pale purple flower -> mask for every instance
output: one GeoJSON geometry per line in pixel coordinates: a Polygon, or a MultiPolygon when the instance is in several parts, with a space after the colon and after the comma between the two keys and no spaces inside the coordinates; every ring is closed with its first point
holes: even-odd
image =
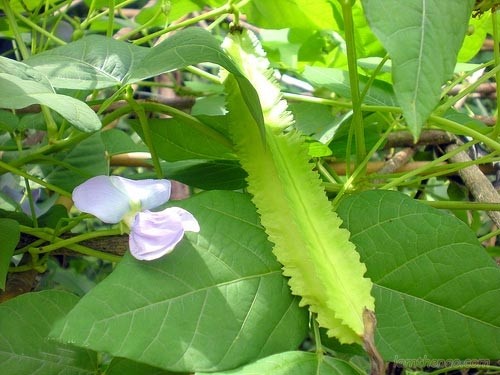
{"type": "Polygon", "coordinates": [[[75,205],[80,211],[93,214],[105,223],[118,223],[122,221],[130,228],[129,245],[132,255],[141,260],[153,260],[171,252],[179,241],[183,238],[185,231],[199,232],[200,228],[195,218],[187,211],[178,207],[171,207],[159,212],[153,212],[149,210],[166,203],[170,197],[171,183],[167,180],[132,180],[117,176],[96,176],[79,185],[73,192],[73,200],[75,205]]]}
{"type": "Polygon", "coordinates": [[[157,207],[170,199],[171,184],[169,180],[155,180],[151,179],[143,180],[132,180],[117,176],[106,176],[102,175],[91,178],[75,188],[72,195],[73,200],[75,205],[80,211],[92,214],[104,222],[112,224],[120,222],[126,215],[132,211],[148,210],[157,207]]]}
{"type": "Polygon", "coordinates": [[[171,207],[159,212],[144,211],[137,214],[131,227],[131,231],[129,241],[130,250],[133,256],[141,260],[153,260],[171,252],[177,244],[183,237],[185,231],[199,232],[200,228],[198,223],[191,213],[179,207],[171,207]]]}

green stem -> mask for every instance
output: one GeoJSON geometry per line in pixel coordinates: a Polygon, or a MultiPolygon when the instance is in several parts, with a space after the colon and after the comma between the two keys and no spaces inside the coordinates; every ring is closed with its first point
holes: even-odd
{"type": "Polygon", "coordinates": [[[363,101],[373,83],[385,64],[389,59],[389,55],[385,55],[375,69],[371,75],[368,81],[365,85],[363,90],[361,93],[360,98],[361,102],[363,101]]]}
{"type": "Polygon", "coordinates": [[[0,175],[8,171],[12,171],[12,168],[17,168],[26,164],[33,163],[41,159],[45,159],[44,155],[49,154],[55,153],[61,150],[67,149],[76,144],[90,137],[94,133],[80,133],[68,139],[58,141],[53,144],[46,145],[41,147],[35,152],[18,159],[12,161],[8,164],[0,162],[0,175]]]}
{"type": "Polygon", "coordinates": [[[499,229],[489,232],[485,235],[478,238],[478,240],[481,244],[482,243],[489,240],[490,239],[496,237],[500,235],[500,229],[499,229]]]}
{"type": "Polygon", "coordinates": [[[185,68],[185,69],[190,72],[211,82],[218,84],[222,84],[221,80],[218,76],[211,74],[206,71],[196,67],[192,66],[189,66],[185,68]]]}
{"type": "Polygon", "coordinates": [[[335,184],[340,184],[343,182],[342,181],[335,171],[331,168],[329,167],[328,163],[324,163],[320,160],[316,163],[316,167],[319,173],[326,179],[328,183],[335,184]]]}
{"type": "Polygon", "coordinates": [[[24,178],[24,183],[26,191],[26,196],[28,200],[30,209],[31,218],[33,222],[33,227],[38,227],[38,221],[36,213],[35,203],[33,197],[31,187],[27,178],[24,178]]]}
{"type": "Polygon", "coordinates": [[[236,4],[232,4],[229,2],[224,5],[220,7],[178,23],[174,25],[169,26],[163,29],[133,41],[134,44],[142,44],[147,42],[160,36],[172,31],[187,27],[195,24],[201,21],[212,18],[217,18],[224,14],[230,13],[232,9],[236,8],[240,8],[246,4],[249,0],[244,0],[236,4]]]}
{"type": "Polygon", "coordinates": [[[361,108],[361,97],[359,87],[359,80],[357,68],[356,46],[354,28],[351,0],[339,0],[342,8],[344,24],[345,41],[346,41],[349,76],[351,91],[351,96],[353,111],[352,125],[354,128],[356,147],[356,162],[358,165],[366,158],[366,150],[363,119],[361,108]]]}
{"type": "Polygon", "coordinates": [[[66,45],[67,43],[63,40],[57,37],[35,23],[28,18],[23,16],[23,15],[13,9],[12,11],[15,16],[25,24],[34,30],[45,36],[57,44],[62,45],[66,45]]]}
{"type": "MultiPolygon", "coordinates": [[[[476,81],[466,87],[457,94],[452,96],[441,105],[434,111],[435,114],[439,114],[443,113],[450,108],[456,103],[463,98],[469,95],[475,91],[481,83],[487,82],[493,77],[500,72],[500,66],[498,65],[489,71],[484,74],[476,81]]],[[[484,64],[473,70],[473,72],[487,67],[494,64],[493,62],[489,62],[484,64]]],[[[456,83],[452,83],[449,87],[452,88],[456,83]]],[[[446,90],[443,94],[446,94],[446,90]]]]}
{"type": "Polygon", "coordinates": [[[353,173],[342,186],[340,190],[332,201],[332,207],[336,210],[342,198],[346,191],[350,190],[353,186],[356,180],[360,177],[362,173],[364,174],[366,170],[366,167],[371,157],[381,146],[393,129],[394,127],[394,123],[390,126],[389,126],[383,135],[376,143],[372,148],[365,158],[354,171],[353,173]]]}
{"type": "Polygon", "coordinates": [[[116,263],[120,262],[122,258],[121,256],[95,250],[85,246],[79,244],[76,244],[66,247],[71,250],[86,256],[89,256],[106,261],[113,262],[111,263],[116,263]]]}
{"type": "MultiPolygon", "coordinates": [[[[201,122],[196,117],[192,116],[185,112],[164,104],[146,101],[137,103],[146,111],[161,113],[170,115],[170,116],[182,119],[183,123],[188,126],[203,134],[208,138],[228,148],[233,149],[233,145],[231,141],[222,134],[201,122]]],[[[129,113],[135,111],[130,104],[117,109],[105,116],[102,121],[104,126],[129,113]]]]}
{"type": "Polygon", "coordinates": [[[30,252],[35,255],[40,254],[59,249],[63,247],[81,254],[112,262],[118,262],[121,260],[121,256],[116,255],[92,249],[75,242],[93,239],[94,238],[122,234],[119,228],[110,230],[87,233],[67,239],[62,239],[56,236],[45,228],[45,230],[39,230],[21,225],[20,228],[22,233],[29,234],[50,242],[53,244],[42,247],[45,251],[40,251],[40,249],[30,248],[30,252]]]}
{"type": "Polygon", "coordinates": [[[86,240],[122,234],[120,228],[116,229],[97,231],[77,235],[67,239],[60,239],[59,237],[55,237],[55,241],[49,245],[43,246],[33,251],[36,253],[41,254],[50,252],[72,245],[77,244],[86,240]]]}
{"type": "Polygon", "coordinates": [[[164,104],[151,102],[145,102],[141,103],[144,109],[148,111],[155,112],[165,113],[170,115],[173,117],[181,118],[186,125],[191,127],[199,132],[203,134],[208,138],[230,149],[234,147],[231,141],[226,137],[217,131],[206,125],[196,118],[178,109],[169,106],[164,104]]]}
{"type": "MultiPolygon", "coordinates": [[[[495,66],[498,67],[500,66],[500,49],[499,45],[500,41],[500,31],[498,28],[498,8],[493,7],[492,10],[493,35],[494,45],[494,54],[495,66]]],[[[496,139],[500,133],[500,119],[498,106],[500,103],[500,70],[497,68],[496,75],[496,90],[497,110],[496,123],[493,131],[491,135],[493,139],[496,139]]]]}
{"type": "Polygon", "coordinates": [[[14,35],[14,38],[16,42],[18,49],[23,60],[29,57],[29,52],[23,40],[20,32],[12,9],[10,6],[10,0],[1,0],[5,14],[7,18],[9,25],[14,35]]]}
{"type": "Polygon", "coordinates": [[[458,147],[454,150],[440,157],[433,160],[423,167],[414,169],[414,170],[404,174],[398,178],[394,179],[382,187],[384,190],[393,188],[400,185],[401,183],[406,182],[411,178],[424,172],[430,168],[435,166],[447,160],[451,157],[461,152],[466,150],[471,147],[471,143],[476,143],[474,142],[469,142],[458,147]]]}
{"type": "MultiPolygon", "coordinates": [[[[471,364],[467,364],[450,367],[445,368],[441,369],[428,373],[428,375],[436,375],[450,373],[454,371],[464,370],[472,368],[477,369],[496,371],[500,371],[500,367],[498,366],[487,365],[479,363],[476,364],[472,363],[471,364]]],[[[493,374],[495,373],[490,373],[493,374]]]]}
{"type": "MultiPolygon", "coordinates": [[[[81,29],[83,30],[87,28],[91,23],[108,14],[110,10],[108,8],[96,15],[86,19],[85,20],[81,22],[81,29]]],[[[126,0],[114,6],[114,10],[123,8],[130,4],[131,4],[137,1],[138,0],[126,0]]],[[[88,13],[90,15],[95,7],[93,6],[95,2],[93,0],[88,13]]]]}
{"type": "Polygon", "coordinates": [[[479,142],[483,142],[485,144],[493,150],[500,153],[500,144],[488,136],[481,133],[472,129],[471,128],[445,118],[434,115],[429,116],[429,121],[437,125],[441,128],[455,134],[460,134],[468,136],[479,142]]]}
{"type": "MultiPolygon", "coordinates": [[[[31,189],[31,187],[27,178],[23,178],[23,181],[25,186],[26,194],[25,192],[25,197],[22,198],[24,199],[28,199],[31,217],[33,222],[34,227],[38,227],[38,222],[36,214],[35,205],[31,189]]],[[[22,143],[21,136],[18,132],[17,134],[13,135],[13,137],[15,140],[18,152],[22,152],[22,143]]]]}
{"type": "Polygon", "coordinates": [[[47,107],[43,105],[40,107],[42,112],[47,130],[47,135],[49,144],[50,143],[52,143],[56,141],[58,137],[58,130],[57,125],[54,120],[52,115],[48,107],[47,107]]]}
{"type": "Polygon", "coordinates": [[[115,4],[115,0],[108,0],[108,14],[109,12],[108,20],[106,36],[109,38],[111,38],[113,34],[114,27],[114,20],[115,4]]]}
{"type": "Polygon", "coordinates": [[[43,180],[29,174],[0,160],[0,169],[7,171],[25,178],[34,182],[42,186],[47,189],[54,191],[62,196],[71,197],[71,193],[68,192],[56,186],[46,182],[43,180]]]}
{"type": "Polygon", "coordinates": [[[163,173],[161,167],[160,161],[154,144],[152,138],[151,129],[150,129],[148,120],[146,116],[144,107],[140,105],[134,100],[132,96],[132,91],[127,96],[127,100],[129,104],[137,115],[140,124],[144,135],[144,141],[149,150],[153,164],[156,174],[159,179],[163,178],[163,173]]]}
{"type": "Polygon", "coordinates": [[[161,7],[155,14],[153,17],[143,24],[119,37],[118,40],[127,40],[131,38],[133,36],[150,27],[162,13],[161,7]]]}
{"type": "MultiPolygon", "coordinates": [[[[333,106],[338,108],[351,109],[353,108],[353,103],[343,100],[337,100],[317,97],[305,95],[290,93],[283,93],[284,98],[290,101],[296,101],[300,102],[326,105],[333,106]]],[[[398,114],[402,113],[401,107],[387,106],[365,105],[361,105],[361,112],[390,112],[398,114]]]]}
{"type": "Polygon", "coordinates": [[[313,328],[313,332],[315,344],[316,349],[315,347],[316,354],[318,358],[318,363],[321,363],[324,355],[324,350],[322,345],[320,332],[319,325],[316,318],[316,314],[312,314],[312,321],[311,323],[313,328]]]}
{"type": "Polygon", "coordinates": [[[493,211],[500,211],[500,203],[491,203],[475,202],[453,201],[432,201],[420,200],[418,201],[428,205],[432,207],[440,209],[459,210],[470,210],[493,211]]]}

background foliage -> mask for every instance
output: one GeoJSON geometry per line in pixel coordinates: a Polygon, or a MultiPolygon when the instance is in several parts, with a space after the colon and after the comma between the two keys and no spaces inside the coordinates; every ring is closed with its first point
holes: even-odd
{"type": "Polygon", "coordinates": [[[334,207],[368,270],[366,276],[373,280],[377,321],[375,343],[390,371],[397,365],[412,373],[472,368],[499,372],[500,344],[500,273],[497,267],[499,214],[498,183],[499,131],[496,84],[500,67],[497,1],[362,0],[266,1],[177,0],[152,2],[125,0],[2,0],[0,24],[0,281],[0,358],[5,374],[161,374],[184,373],[251,374],[363,374],[370,371],[369,356],[360,345],[342,345],[327,336],[290,290],[247,189],[247,174],[240,166],[231,136],[224,89],[218,74],[221,67],[232,73],[255,124],[263,125],[258,95],[220,45],[232,22],[257,31],[295,120],[294,126],[305,136],[311,160],[334,207]],[[173,194],[182,200],[166,203],[187,209],[200,221],[201,233],[190,233],[169,256],[153,262],[139,262],[126,252],[127,240],[118,227],[106,225],[72,207],[71,191],[85,180],[106,173],[135,179],[166,178],[178,181],[173,194]]]}

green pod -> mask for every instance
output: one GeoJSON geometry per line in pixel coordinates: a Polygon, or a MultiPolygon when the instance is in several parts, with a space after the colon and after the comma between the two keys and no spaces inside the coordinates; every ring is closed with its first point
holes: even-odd
{"type": "Polygon", "coordinates": [[[244,100],[234,78],[230,74],[225,80],[227,95],[227,106],[231,132],[236,151],[242,166],[248,174],[248,187],[261,218],[261,222],[274,246],[274,253],[283,266],[283,273],[290,278],[289,283],[293,294],[301,296],[301,304],[309,306],[310,311],[316,313],[319,325],[328,329],[328,335],[337,337],[342,343],[361,343],[364,333],[363,314],[365,309],[374,311],[374,300],[371,294],[372,282],[364,276],[366,269],[349,238],[349,231],[340,227],[341,221],[332,208],[323,188],[320,177],[313,168],[303,136],[290,127],[293,120],[291,114],[286,111],[286,104],[270,74],[269,64],[256,40],[247,30],[227,36],[223,46],[258,92],[264,115],[265,133],[263,137],[244,100]]]}

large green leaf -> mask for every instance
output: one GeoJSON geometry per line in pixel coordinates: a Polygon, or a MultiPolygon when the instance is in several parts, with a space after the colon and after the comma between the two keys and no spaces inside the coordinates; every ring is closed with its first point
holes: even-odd
{"type": "Polygon", "coordinates": [[[394,88],[397,98],[409,127],[414,136],[418,137],[423,125],[439,101],[441,86],[452,75],[456,61],[458,52],[463,42],[472,8],[473,0],[442,0],[438,1],[428,0],[362,0],[366,16],[373,31],[383,44],[392,59],[394,88]]]}
{"type": "Polygon", "coordinates": [[[93,35],[68,44],[33,56],[27,59],[25,63],[35,68],[46,75],[53,86],[60,88],[75,89],[99,89],[124,84],[135,67],[139,66],[144,55],[148,52],[147,48],[138,46],[99,35],[93,35]]]}
{"type": "Polygon", "coordinates": [[[368,276],[373,280],[378,324],[377,345],[384,358],[389,361],[408,359],[484,358],[489,359],[499,358],[500,345],[500,269],[479,244],[473,232],[462,222],[453,216],[427,206],[397,192],[383,191],[369,191],[346,198],[339,207],[338,212],[351,232],[351,237],[368,269],[368,276]]]}
{"type": "Polygon", "coordinates": [[[39,54],[25,61],[38,71],[47,74],[51,84],[56,87],[77,89],[102,88],[133,83],[194,64],[209,62],[220,65],[235,75],[238,83],[244,93],[244,98],[252,113],[258,125],[263,129],[263,120],[258,97],[253,87],[241,73],[234,63],[221,49],[219,41],[208,32],[200,28],[188,28],[178,32],[156,46],[148,49],[131,45],[127,42],[114,40],[101,36],[93,36],[39,54]]]}
{"type": "Polygon", "coordinates": [[[0,304],[0,361],[3,374],[57,374],[88,375],[97,373],[97,358],[96,353],[86,350],[62,345],[47,338],[53,323],[64,316],[75,305],[78,299],[75,295],[60,291],[44,291],[42,292],[25,294],[0,304]]]}
{"type": "Polygon", "coordinates": [[[307,329],[307,310],[298,308],[298,299],[291,296],[286,280],[281,273],[281,266],[272,255],[271,247],[261,226],[255,209],[247,195],[230,192],[208,192],[176,204],[192,212],[201,226],[200,234],[191,234],[179,244],[174,252],[158,261],[142,262],[127,255],[112,274],[89,293],[82,300],[54,330],[51,334],[61,341],[83,346],[172,371],[219,371],[236,367],[244,363],[278,352],[295,349],[303,339],[307,329]]]}
{"type": "Polygon", "coordinates": [[[320,356],[315,353],[311,353],[299,351],[290,351],[281,353],[261,359],[253,363],[251,363],[240,368],[229,371],[212,373],[212,375],[261,375],[265,374],[280,375],[304,375],[308,374],[325,375],[359,375],[364,373],[355,368],[347,362],[343,360],[326,356],[320,356]]]}
{"type": "Polygon", "coordinates": [[[35,104],[45,105],[57,112],[77,128],[86,132],[97,131],[101,126],[100,120],[93,110],[84,103],[72,97],[58,94],[53,90],[48,79],[43,74],[32,68],[20,62],[2,57],[0,57],[0,86],[2,89],[0,92],[0,107],[5,108],[20,109],[35,104]]]}
{"type": "Polygon", "coordinates": [[[0,289],[5,289],[5,283],[12,255],[19,241],[20,235],[20,231],[19,224],[16,220],[0,218],[0,289]]]}
{"type": "Polygon", "coordinates": [[[26,81],[10,74],[0,73],[0,85],[2,88],[0,95],[0,107],[6,108],[19,109],[35,104],[45,105],[58,113],[78,129],[88,133],[100,129],[101,125],[100,121],[96,114],[84,103],[69,96],[57,94],[46,89],[45,87],[34,81],[26,81]]]}

